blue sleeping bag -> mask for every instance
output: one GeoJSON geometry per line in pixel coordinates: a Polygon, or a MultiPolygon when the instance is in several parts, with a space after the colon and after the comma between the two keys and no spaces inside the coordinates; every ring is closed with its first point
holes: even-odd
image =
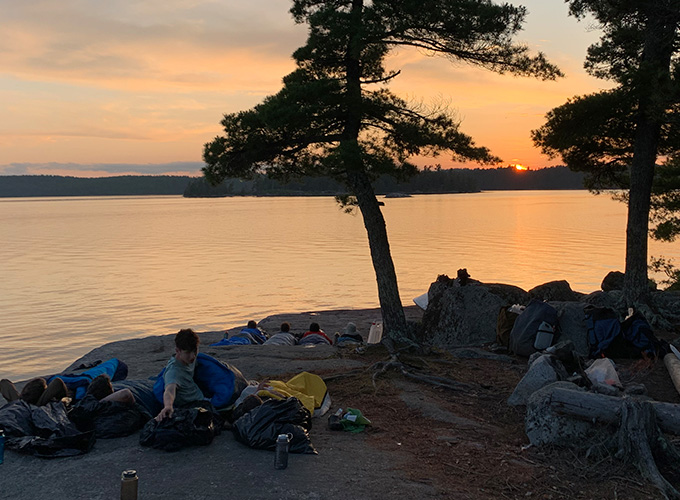
{"type": "Polygon", "coordinates": [[[210,344],[210,346],[219,346],[240,345],[251,345],[252,343],[248,338],[244,337],[230,337],[232,338],[223,339],[218,342],[210,344]]]}
{"type": "Polygon", "coordinates": [[[60,374],[52,376],[47,379],[48,385],[53,379],[58,378],[62,379],[68,388],[74,395],[74,400],[82,399],[86,393],[87,387],[94,378],[101,374],[107,374],[112,381],[124,380],[127,377],[128,369],[126,364],[116,358],[112,358],[91,368],[78,375],[70,374],[60,374]]]}
{"type": "MultiPolygon", "coordinates": [[[[248,384],[242,373],[236,368],[203,353],[198,353],[194,375],[194,380],[203,393],[205,397],[209,399],[215,408],[224,408],[233,403],[248,384]]],[[[156,398],[162,405],[165,386],[163,375],[166,369],[164,367],[159,374],[153,389],[156,398]]]]}

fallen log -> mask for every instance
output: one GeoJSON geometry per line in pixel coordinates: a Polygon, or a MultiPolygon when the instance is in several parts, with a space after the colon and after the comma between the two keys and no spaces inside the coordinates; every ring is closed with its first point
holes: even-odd
{"type": "Polygon", "coordinates": [[[635,465],[643,476],[649,481],[668,499],[680,499],[680,493],[660,472],[656,462],[657,457],[663,460],[677,472],[677,464],[680,457],[674,447],[661,434],[655,418],[654,408],[650,401],[633,401],[627,398],[622,405],[621,423],[618,434],[618,450],[616,457],[624,460],[635,465]]]}
{"type": "Polygon", "coordinates": [[[616,457],[636,466],[642,475],[656,487],[666,499],[680,499],[680,492],[661,473],[657,464],[657,460],[664,464],[664,469],[673,471],[671,477],[677,477],[680,472],[680,454],[662,433],[680,435],[680,405],[626,397],[621,398],[556,386],[547,387],[537,392],[528,405],[527,422],[527,433],[532,443],[548,444],[553,437],[555,444],[565,443],[565,439],[570,439],[568,446],[578,446],[582,442],[585,446],[590,440],[586,439],[589,422],[608,424],[607,428],[619,427],[615,435],[618,443],[616,457]],[[565,434],[553,433],[555,426],[567,430],[565,434]],[[560,416],[561,420],[550,420],[560,416]],[[569,421],[575,424],[570,428],[569,421]]]}
{"type": "MultiPolygon", "coordinates": [[[[556,388],[551,391],[549,402],[551,409],[558,413],[587,420],[597,420],[608,423],[616,423],[620,421],[624,398],[562,388],[556,388]]],[[[656,401],[649,401],[656,415],[656,421],[663,432],[675,435],[680,435],[680,405],[656,401]]]]}
{"type": "Polygon", "coordinates": [[[680,359],[673,353],[668,353],[664,358],[664,363],[669,373],[676,390],[680,393],[680,359]]]}

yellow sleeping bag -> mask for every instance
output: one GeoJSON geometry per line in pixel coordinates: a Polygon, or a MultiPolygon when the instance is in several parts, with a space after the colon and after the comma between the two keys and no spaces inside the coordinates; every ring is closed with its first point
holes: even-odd
{"type": "Polygon", "coordinates": [[[307,372],[301,372],[286,382],[273,380],[268,382],[264,388],[256,393],[260,396],[271,397],[277,399],[283,399],[289,397],[297,397],[305,407],[313,414],[315,409],[320,408],[323,402],[327,392],[327,387],[324,381],[317,375],[307,372]]]}

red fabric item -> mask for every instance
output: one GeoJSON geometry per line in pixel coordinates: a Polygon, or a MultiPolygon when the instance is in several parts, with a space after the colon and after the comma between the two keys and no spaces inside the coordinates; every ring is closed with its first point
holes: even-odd
{"type": "Polygon", "coordinates": [[[333,343],[329,337],[322,331],[321,330],[317,332],[307,331],[302,337],[302,338],[306,337],[309,335],[319,335],[326,339],[331,346],[333,343]]]}

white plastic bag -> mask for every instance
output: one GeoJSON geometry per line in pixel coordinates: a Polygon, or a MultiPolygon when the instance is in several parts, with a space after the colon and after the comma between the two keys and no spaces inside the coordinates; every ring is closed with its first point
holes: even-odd
{"type": "Polygon", "coordinates": [[[621,387],[622,385],[619,378],[613,361],[608,358],[601,358],[594,361],[585,371],[592,383],[603,383],[614,386],[621,387]]]}

